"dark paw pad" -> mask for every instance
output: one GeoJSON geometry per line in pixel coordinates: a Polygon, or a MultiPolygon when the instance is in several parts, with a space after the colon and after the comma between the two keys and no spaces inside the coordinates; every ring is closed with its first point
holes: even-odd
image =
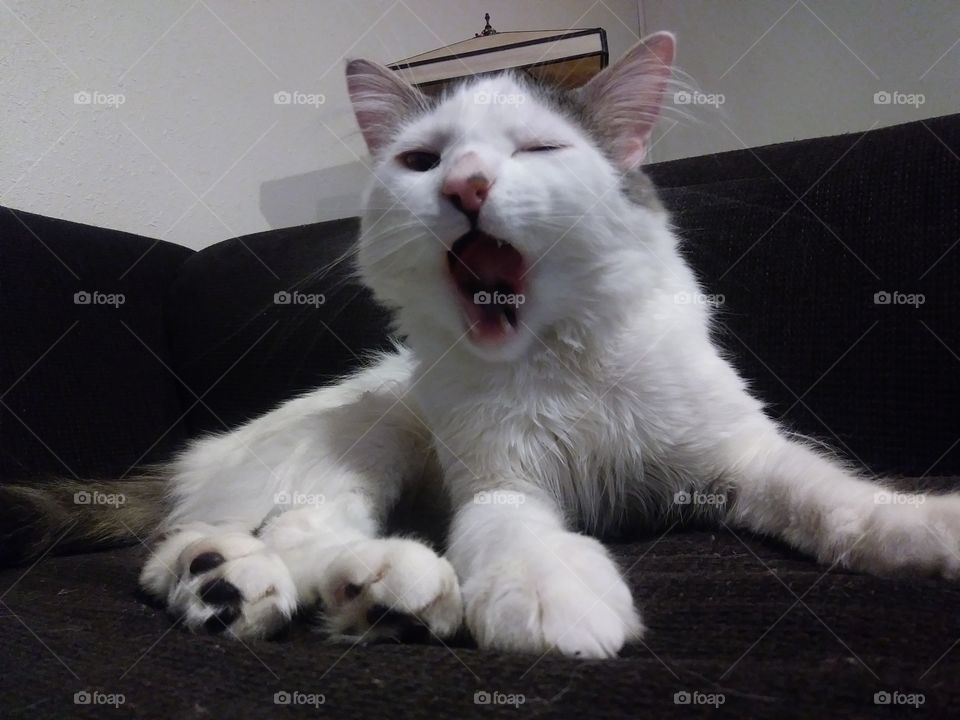
{"type": "Polygon", "coordinates": [[[224,632],[241,614],[239,609],[235,606],[229,606],[219,611],[205,622],[204,627],[209,634],[218,634],[224,632]]]}
{"type": "Polygon", "coordinates": [[[430,634],[429,629],[414,616],[380,605],[375,605],[368,610],[366,616],[367,622],[372,626],[376,625],[378,629],[383,629],[390,634],[382,638],[405,643],[421,643],[426,641],[430,634]]]}
{"type": "Polygon", "coordinates": [[[220,578],[205,583],[200,590],[200,596],[206,602],[212,604],[224,605],[239,604],[243,599],[242,595],[238,588],[228,581],[220,578]]]}
{"type": "Polygon", "coordinates": [[[220,553],[211,551],[199,554],[190,564],[189,571],[191,575],[198,575],[208,571],[217,567],[223,563],[225,559],[220,553]]]}

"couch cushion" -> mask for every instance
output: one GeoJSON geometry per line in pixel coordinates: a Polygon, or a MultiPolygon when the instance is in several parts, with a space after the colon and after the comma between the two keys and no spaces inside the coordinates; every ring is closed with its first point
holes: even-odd
{"type": "Polygon", "coordinates": [[[324,705],[282,709],[313,717],[348,718],[581,717],[585,718],[742,717],[761,718],[876,717],[875,692],[924,693],[923,716],[941,716],[960,702],[960,651],[950,649],[960,634],[957,586],[935,579],[883,579],[826,569],[781,547],[724,530],[712,533],[693,530],[611,547],[624,569],[650,631],[642,642],[628,646],[617,660],[585,661],[481,651],[464,642],[441,645],[328,645],[301,626],[284,641],[240,643],[221,636],[193,636],[172,624],[162,611],[143,605],[133,594],[142,548],[46,560],[21,578],[22,569],[0,570],[0,625],[5,649],[0,655],[0,702],[5,717],[105,717],[114,708],[74,706],[74,693],[124,694],[123,715],[147,718],[263,718],[281,714],[273,699],[278,692],[324,695],[324,705]],[[675,704],[675,693],[724,694],[722,715],[711,706],[675,704]],[[525,696],[524,705],[474,704],[483,692],[525,696]]]}
{"type": "Polygon", "coordinates": [[[0,208],[0,422],[0,483],[50,474],[65,476],[118,476],[136,464],[164,459],[185,437],[178,383],[164,365],[170,363],[164,312],[164,297],[181,264],[193,251],[176,245],[116,231],[0,208]]]}

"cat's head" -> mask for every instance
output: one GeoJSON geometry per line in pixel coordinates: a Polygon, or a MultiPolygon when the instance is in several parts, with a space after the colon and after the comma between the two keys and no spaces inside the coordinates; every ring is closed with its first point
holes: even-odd
{"type": "Polygon", "coordinates": [[[539,86],[521,75],[508,73],[471,79],[439,98],[428,98],[382,66],[361,59],[349,62],[346,77],[357,120],[374,162],[374,178],[367,194],[358,252],[361,276],[380,301],[398,310],[401,331],[451,345],[458,342],[488,360],[514,360],[559,325],[589,325],[604,313],[605,293],[618,291],[618,284],[644,282],[641,276],[624,277],[625,259],[643,250],[644,217],[663,219],[654,191],[638,166],[646,154],[669,76],[674,53],[674,36],[660,32],[647,38],[582,88],[566,93],[539,86]]]}

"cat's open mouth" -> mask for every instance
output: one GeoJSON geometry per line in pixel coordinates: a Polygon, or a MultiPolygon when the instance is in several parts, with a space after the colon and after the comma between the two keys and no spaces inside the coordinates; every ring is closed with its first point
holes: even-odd
{"type": "Polygon", "coordinates": [[[516,332],[520,319],[519,315],[524,301],[524,276],[526,268],[523,256],[509,243],[477,230],[472,230],[456,241],[448,254],[449,270],[473,340],[487,343],[500,343],[516,332]]]}

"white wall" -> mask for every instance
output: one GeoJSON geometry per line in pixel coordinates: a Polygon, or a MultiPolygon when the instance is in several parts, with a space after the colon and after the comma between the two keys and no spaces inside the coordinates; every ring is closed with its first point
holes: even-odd
{"type": "Polygon", "coordinates": [[[482,29],[485,10],[498,30],[604,27],[612,54],[619,55],[637,39],[638,7],[634,0],[485,0],[481,3],[464,0],[270,0],[4,0],[0,5],[0,205],[130,231],[198,248],[238,234],[356,214],[364,170],[353,154],[363,152],[347,103],[342,74],[343,56],[365,56],[387,62],[467,38],[482,29]],[[326,103],[319,107],[274,105],[273,94],[282,90],[325,95],[326,103]],[[124,95],[123,105],[75,104],[74,94],[83,91],[124,95]]]}
{"type": "Polygon", "coordinates": [[[633,43],[641,21],[645,30],[671,29],[679,36],[679,63],[705,93],[724,95],[721,107],[685,105],[696,121],[666,122],[651,159],[663,160],[773,142],[852,131],[960,111],[960,0],[705,0],[565,0],[300,0],[4,0],[0,5],[0,205],[121,229],[199,247],[236,235],[355,214],[365,171],[355,157],[363,149],[348,108],[341,72],[343,55],[391,61],[471,36],[482,27],[482,12],[489,11],[500,30],[604,26],[613,57],[633,43]],[[319,107],[274,105],[273,94],[282,90],[325,95],[326,103],[319,107]],[[925,95],[923,105],[874,105],[874,93],[882,90],[925,95]],[[85,91],[125,95],[120,107],[75,104],[74,93],[85,91]]]}
{"type": "Polygon", "coordinates": [[[861,130],[960,112],[960,0],[639,0],[645,30],[670,29],[678,35],[679,64],[707,94],[723,95],[725,102],[716,109],[686,105],[682,109],[694,111],[696,122],[684,121],[663,135],[653,151],[653,160],[662,160],[778,142],[861,130]],[[876,105],[873,96],[879,91],[925,95],[923,105],[876,105]]]}

